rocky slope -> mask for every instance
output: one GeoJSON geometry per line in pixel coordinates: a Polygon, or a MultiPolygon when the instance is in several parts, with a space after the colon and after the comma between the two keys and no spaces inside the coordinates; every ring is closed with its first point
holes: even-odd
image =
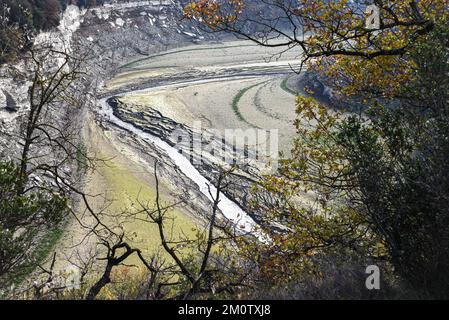
{"type": "MultiPolygon", "coordinates": [[[[224,40],[215,34],[203,34],[193,25],[186,21],[181,21],[182,1],[136,1],[118,2],[114,1],[105,5],[87,10],[81,10],[73,5],[68,7],[57,30],[40,34],[35,41],[36,45],[51,45],[60,50],[70,52],[84,60],[83,65],[84,74],[74,86],[77,92],[80,103],[80,109],[60,108],[49,115],[48,121],[61,124],[68,123],[79,127],[79,143],[86,143],[82,134],[86,114],[94,114],[88,119],[96,119],[104,130],[118,130],[115,126],[104,120],[99,112],[97,97],[101,97],[104,82],[113,77],[114,73],[126,62],[151,55],[161,51],[191,44],[224,40]]],[[[15,158],[20,148],[19,140],[22,118],[26,113],[28,105],[29,73],[29,64],[24,60],[15,66],[5,66],[0,69],[0,121],[1,125],[0,150],[2,157],[15,158]]],[[[235,199],[243,208],[247,208],[246,194],[255,173],[250,166],[235,175],[234,185],[230,187],[226,193],[231,199],[235,199]]],[[[160,160],[173,170],[164,167],[163,172],[168,172],[166,180],[174,180],[173,173],[179,174],[174,163],[154,145],[143,143],[137,139],[133,144],[145,154],[160,160]]],[[[175,127],[179,127],[175,121],[148,110],[148,115],[155,121],[146,121],[143,125],[152,127],[151,134],[167,135],[175,127]]],[[[205,196],[194,190],[189,190],[197,200],[191,206],[200,216],[211,210],[205,196]]],[[[201,173],[211,181],[215,181],[218,167],[216,162],[212,161],[197,167],[201,173]]],[[[66,174],[70,175],[74,168],[66,168],[66,174]]],[[[187,132],[191,133],[191,128],[184,128],[187,132]]],[[[190,183],[185,182],[185,187],[190,187],[190,183]]],[[[180,181],[186,181],[184,176],[180,181]]]]}
{"type": "MultiPolygon", "coordinates": [[[[189,43],[206,40],[195,27],[180,23],[181,4],[177,1],[131,1],[121,2],[113,1],[102,6],[88,10],[73,6],[69,6],[66,10],[57,29],[39,34],[34,41],[36,46],[43,46],[48,44],[59,50],[72,52],[85,60],[85,68],[88,73],[82,78],[78,84],[79,91],[86,97],[90,94],[95,94],[98,86],[113,73],[116,68],[124,62],[134,57],[141,57],[171,47],[180,46],[185,43],[189,43]]],[[[0,156],[8,158],[14,158],[19,147],[17,143],[22,121],[21,117],[25,114],[28,107],[28,92],[30,85],[31,62],[25,58],[13,65],[4,65],[0,67],[0,156]]],[[[92,107],[91,102],[86,99],[85,106],[92,107]]],[[[55,117],[60,118],[63,114],[56,114],[55,117]]]]}

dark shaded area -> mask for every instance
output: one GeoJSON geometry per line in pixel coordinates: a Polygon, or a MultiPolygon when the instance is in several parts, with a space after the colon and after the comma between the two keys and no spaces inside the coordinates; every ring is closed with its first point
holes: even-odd
{"type": "Polygon", "coordinates": [[[14,112],[18,111],[18,108],[16,103],[14,99],[7,91],[3,90],[2,91],[6,99],[6,104],[5,109],[9,112],[14,112]]]}

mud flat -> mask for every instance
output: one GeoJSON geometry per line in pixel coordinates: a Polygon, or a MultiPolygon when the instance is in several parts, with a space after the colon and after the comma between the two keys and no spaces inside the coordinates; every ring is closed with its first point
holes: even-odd
{"type": "Polygon", "coordinates": [[[105,91],[119,95],[122,102],[141,109],[152,108],[180,123],[190,126],[199,121],[202,127],[221,130],[238,128],[243,129],[279,129],[280,150],[287,153],[291,147],[291,139],[295,132],[293,121],[295,117],[295,94],[285,88],[286,79],[292,76],[291,66],[297,61],[294,53],[288,52],[280,57],[276,55],[276,50],[258,47],[246,41],[237,41],[218,44],[187,47],[162,53],[126,64],[115,77],[106,82],[105,91]]]}
{"type": "MultiPolygon", "coordinates": [[[[200,121],[201,129],[278,129],[280,134],[280,150],[289,150],[294,131],[293,123],[295,95],[281,87],[287,77],[291,76],[290,64],[296,59],[291,53],[276,59],[274,52],[243,42],[226,43],[187,47],[169,51],[128,63],[121,68],[119,73],[107,81],[99,97],[99,102],[110,96],[117,96],[129,124],[142,127],[149,126],[146,120],[136,121],[136,117],[146,112],[157,112],[163,118],[183,126],[188,130],[200,121]]],[[[162,196],[164,201],[171,202],[182,199],[186,202],[174,211],[173,237],[181,233],[187,234],[196,226],[201,226],[210,214],[211,202],[189,175],[185,175],[169,154],[141,137],[135,131],[118,126],[105,117],[103,106],[87,115],[84,141],[89,151],[109,160],[98,167],[98,171],[88,174],[85,191],[92,195],[91,200],[95,209],[103,212],[106,222],[121,228],[131,235],[130,243],[136,244],[148,253],[160,249],[157,234],[150,224],[142,222],[142,217],[134,217],[124,213],[138,210],[139,202],[154,203],[155,193],[153,170],[154,161],[158,160],[159,164],[162,196]]],[[[65,253],[63,260],[77,259],[78,254],[86,257],[98,248],[93,237],[86,236],[86,230],[80,227],[77,221],[73,219],[56,251],[65,253]]],[[[247,209],[248,193],[255,175],[250,171],[242,170],[235,178],[235,186],[224,193],[229,200],[234,202],[235,212],[227,212],[228,217],[247,209]]],[[[208,162],[195,169],[213,184],[216,161],[211,157],[208,162]]],[[[93,223],[81,205],[79,219],[88,225],[93,223]]],[[[156,119],[153,128],[162,125],[162,121],[156,119]]],[[[253,212],[248,212],[252,218],[256,218],[253,212]]]]}
{"type": "MultiPolygon", "coordinates": [[[[142,153],[139,144],[130,136],[125,136],[123,132],[108,129],[93,120],[92,115],[87,117],[89,125],[85,129],[85,140],[90,142],[87,146],[89,152],[104,160],[104,163],[99,163],[95,171],[88,173],[85,185],[85,191],[88,195],[89,204],[106,225],[111,226],[116,233],[126,232],[127,240],[130,244],[140,248],[146,254],[151,254],[160,250],[160,239],[155,225],[148,222],[144,214],[135,214],[142,210],[141,203],[153,208],[154,201],[156,197],[155,180],[153,172],[154,158],[159,159],[160,192],[163,203],[170,203],[196,196],[195,192],[186,193],[191,187],[187,179],[184,184],[180,182],[181,175],[178,176],[171,163],[167,162],[156,154],[150,154],[148,146],[146,146],[146,154],[142,153]],[[173,176],[169,175],[172,171],[173,176]]],[[[89,233],[89,229],[81,227],[79,220],[85,227],[92,227],[96,222],[86,210],[85,206],[81,204],[78,210],[77,219],[72,219],[66,227],[64,235],[54,251],[58,253],[57,268],[63,270],[67,268],[73,262],[78,264],[96,253],[101,252],[105,249],[98,245],[96,237],[89,233]]],[[[173,225],[167,229],[171,230],[170,236],[174,239],[178,239],[182,235],[192,235],[193,229],[201,226],[205,222],[198,213],[207,210],[208,201],[197,199],[195,207],[183,204],[176,207],[170,214],[173,219],[173,225]]],[[[130,258],[126,263],[137,263],[136,258],[130,258]]]]}
{"type": "MultiPolygon", "coordinates": [[[[263,212],[255,213],[249,207],[251,196],[249,192],[252,185],[258,178],[265,167],[269,168],[277,159],[277,151],[287,154],[296,131],[292,123],[295,117],[295,92],[288,87],[292,77],[292,66],[297,60],[292,51],[277,57],[276,51],[256,46],[246,41],[235,41],[216,44],[189,46],[167,51],[127,63],[120,68],[118,73],[106,82],[100,97],[113,104],[114,116],[128,125],[131,131],[154,135],[172,146],[178,144],[169,134],[179,128],[188,135],[203,134],[212,130],[218,141],[222,138],[222,133],[230,129],[240,129],[243,133],[260,131],[275,130],[278,136],[278,144],[275,151],[267,158],[245,163],[232,176],[234,180],[232,187],[225,191],[226,196],[232,199],[254,219],[261,223],[263,219],[263,212]]],[[[219,157],[214,155],[201,158],[201,163],[195,163],[195,168],[212,183],[218,170],[223,164],[219,157]]],[[[190,146],[182,145],[179,150],[190,160],[199,158],[195,151],[188,150],[190,146]]],[[[244,158],[244,149],[236,149],[233,156],[244,158]]],[[[233,146],[226,145],[223,150],[232,151],[233,146]]],[[[256,145],[264,144],[257,140],[256,145]]]]}

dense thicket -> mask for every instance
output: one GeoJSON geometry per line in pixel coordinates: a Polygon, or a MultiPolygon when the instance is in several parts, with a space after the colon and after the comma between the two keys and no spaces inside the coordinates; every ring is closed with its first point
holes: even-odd
{"type": "Polygon", "coordinates": [[[103,3],[103,0],[0,0],[0,64],[9,61],[14,60],[18,53],[31,43],[32,34],[41,30],[48,30],[58,25],[63,10],[70,4],[74,4],[83,7],[89,7],[98,5],[103,3]]]}
{"type": "Polygon", "coordinates": [[[42,190],[23,193],[18,191],[18,187],[20,178],[18,166],[11,162],[0,161],[0,282],[0,291],[7,285],[14,283],[30,270],[33,270],[41,256],[46,254],[45,247],[42,243],[42,235],[46,234],[56,226],[61,219],[66,205],[66,199],[55,193],[42,190]]]}

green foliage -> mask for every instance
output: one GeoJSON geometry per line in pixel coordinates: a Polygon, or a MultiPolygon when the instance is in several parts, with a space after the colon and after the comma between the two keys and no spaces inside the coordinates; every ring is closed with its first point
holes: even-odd
{"type": "Polygon", "coordinates": [[[375,107],[368,114],[369,122],[353,116],[343,121],[339,134],[339,144],[345,149],[345,158],[349,161],[351,169],[348,173],[356,182],[358,196],[352,195],[352,202],[364,203],[359,212],[368,220],[374,232],[382,236],[392,262],[399,274],[410,283],[413,288],[435,297],[447,298],[449,290],[449,280],[446,271],[449,267],[449,166],[447,159],[449,152],[449,59],[448,44],[449,28],[445,26],[439,26],[421,42],[417,43],[410,53],[417,66],[414,79],[403,89],[403,96],[398,107],[375,107]]]}
{"type": "Polygon", "coordinates": [[[19,178],[19,170],[17,166],[10,162],[0,162],[0,276],[2,287],[33,268],[40,257],[44,246],[41,240],[44,239],[47,233],[55,228],[61,220],[67,207],[67,203],[66,198],[40,187],[37,191],[31,191],[24,193],[18,193],[17,188],[19,178]]]}
{"type": "Polygon", "coordinates": [[[275,201],[264,204],[273,219],[282,223],[289,229],[274,234],[274,242],[265,251],[250,249],[266,259],[263,268],[277,272],[281,266],[286,275],[298,269],[299,273],[311,270],[320,276],[314,267],[316,254],[351,251],[369,260],[383,258],[393,265],[396,272],[412,290],[423,296],[447,298],[449,290],[449,223],[449,124],[449,75],[448,26],[436,25],[435,29],[415,44],[407,54],[415,66],[412,79],[404,83],[400,93],[392,100],[371,100],[372,106],[363,114],[359,115],[333,111],[311,98],[297,97],[297,133],[291,158],[282,162],[278,174],[266,177],[261,183],[263,192],[268,192],[275,201]]]}

